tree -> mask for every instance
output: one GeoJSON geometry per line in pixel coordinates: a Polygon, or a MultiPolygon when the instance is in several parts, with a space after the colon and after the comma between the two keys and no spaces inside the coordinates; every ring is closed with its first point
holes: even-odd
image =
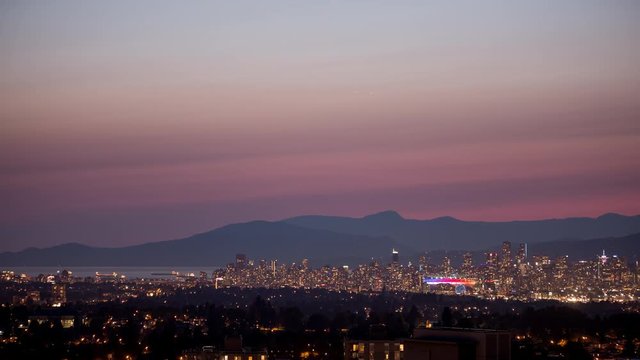
{"type": "Polygon", "coordinates": [[[577,342],[570,342],[566,345],[564,353],[566,358],[574,360],[591,360],[592,358],[588,351],[584,348],[582,344],[577,342]]]}
{"type": "Polygon", "coordinates": [[[279,319],[280,324],[284,327],[285,331],[294,332],[301,332],[304,327],[303,322],[303,314],[298,307],[289,307],[285,308],[280,308],[279,319]]]}
{"type": "Polygon", "coordinates": [[[452,327],[453,325],[453,320],[452,313],[450,307],[447,306],[443,308],[441,323],[443,327],[452,327]]]}
{"type": "Polygon", "coordinates": [[[328,328],[329,328],[330,322],[328,318],[324,315],[319,313],[313,313],[309,318],[307,322],[307,329],[313,330],[317,332],[321,332],[328,328]]]}

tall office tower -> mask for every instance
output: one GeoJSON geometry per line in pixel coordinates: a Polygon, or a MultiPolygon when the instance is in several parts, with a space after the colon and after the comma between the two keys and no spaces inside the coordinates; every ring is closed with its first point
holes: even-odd
{"type": "Polygon", "coordinates": [[[491,252],[486,254],[486,265],[484,274],[483,274],[486,279],[491,280],[495,278],[497,269],[498,261],[498,254],[494,252],[491,252]]]}
{"type": "Polygon", "coordinates": [[[610,257],[605,255],[603,250],[603,254],[600,258],[599,267],[599,280],[601,281],[601,285],[605,287],[610,287],[616,285],[617,280],[616,275],[617,268],[619,268],[620,260],[616,255],[610,257]]]}
{"type": "Polygon", "coordinates": [[[62,284],[58,283],[60,284],[53,284],[52,287],[52,297],[51,299],[53,304],[62,304],[67,302],[66,289],[66,284],[62,284]]]}
{"type": "Polygon", "coordinates": [[[597,256],[597,279],[602,279],[603,277],[603,270],[607,263],[608,258],[606,254],[604,249],[601,256],[597,256]]]}
{"type": "Polygon", "coordinates": [[[534,255],[533,258],[533,263],[535,268],[539,268],[548,267],[551,263],[549,256],[543,255],[534,255]]]}
{"type": "Polygon", "coordinates": [[[273,276],[277,275],[276,274],[277,266],[277,260],[271,260],[271,271],[273,276]]]}
{"type": "Polygon", "coordinates": [[[399,262],[399,252],[397,250],[393,249],[392,250],[392,264],[398,264],[399,262]]]}
{"type": "Polygon", "coordinates": [[[428,262],[427,261],[427,257],[425,254],[421,254],[423,255],[420,255],[418,260],[419,268],[422,271],[426,271],[427,269],[428,262]]]}
{"type": "Polygon", "coordinates": [[[557,258],[554,262],[553,267],[553,272],[554,284],[557,288],[561,288],[565,287],[567,283],[568,271],[568,256],[564,255],[566,256],[561,256],[557,258]]]}
{"type": "Polygon", "coordinates": [[[247,258],[245,254],[238,253],[240,254],[236,254],[236,268],[239,269],[243,269],[247,264],[247,258]]]}
{"type": "Polygon", "coordinates": [[[452,274],[451,261],[449,257],[447,256],[446,255],[443,259],[442,266],[442,272],[444,276],[449,276],[452,274]]]}
{"type": "Polygon", "coordinates": [[[304,258],[301,263],[302,263],[302,267],[304,270],[308,270],[309,268],[309,260],[306,258],[304,258]]]}
{"type": "Polygon", "coordinates": [[[612,284],[616,286],[622,286],[624,281],[625,276],[624,276],[628,269],[626,262],[623,257],[618,257],[617,255],[613,255],[611,258],[610,264],[612,284]]]}
{"type": "Polygon", "coordinates": [[[463,262],[461,270],[463,276],[468,277],[472,276],[474,271],[473,266],[472,254],[469,252],[467,252],[463,254],[463,262]]]}
{"type": "Polygon", "coordinates": [[[496,268],[498,263],[498,254],[494,252],[488,252],[490,253],[486,253],[486,265],[489,267],[496,268]]]}
{"type": "Polygon", "coordinates": [[[526,262],[527,254],[527,244],[525,243],[520,243],[519,246],[518,252],[516,257],[516,261],[517,265],[520,265],[525,263],[526,262]]]}
{"type": "Polygon", "coordinates": [[[510,270],[511,266],[511,243],[508,241],[504,241],[502,245],[500,259],[500,270],[503,274],[503,275],[510,270]]]}

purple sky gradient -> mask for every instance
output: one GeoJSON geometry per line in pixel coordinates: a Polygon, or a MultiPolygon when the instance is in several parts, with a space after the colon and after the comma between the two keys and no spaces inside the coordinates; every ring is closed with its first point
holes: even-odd
{"type": "Polygon", "coordinates": [[[476,220],[504,220],[575,216],[596,216],[606,212],[640,214],[640,22],[638,1],[580,1],[430,3],[425,1],[277,2],[195,2],[181,6],[174,2],[10,1],[0,3],[0,220],[0,251],[75,241],[92,245],[117,246],[184,236],[232,222],[318,213],[357,216],[393,208],[408,217],[429,218],[447,215],[476,220]]]}

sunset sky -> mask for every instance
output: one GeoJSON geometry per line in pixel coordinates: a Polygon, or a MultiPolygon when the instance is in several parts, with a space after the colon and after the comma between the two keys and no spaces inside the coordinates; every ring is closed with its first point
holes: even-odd
{"type": "Polygon", "coordinates": [[[233,222],[258,219],[275,220],[301,214],[363,215],[391,208],[410,218],[431,218],[447,215],[470,220],[503,220],[600,215],[607,212],[640,215],[640,1],[231,1],[5,1],[0,6],[0,251],[73,242],[104,246],[117,246],[181,237],[233,222]]]}

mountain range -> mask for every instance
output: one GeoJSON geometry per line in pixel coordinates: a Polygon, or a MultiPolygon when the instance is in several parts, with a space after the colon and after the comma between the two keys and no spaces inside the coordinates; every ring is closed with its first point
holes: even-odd
{"type": "Polygon", "coordinates": [[[616,214],[606,214],[596,218],[576,218],[499,222],[464,221],[449,217],[424,220],[405,219],[395,211],[385,211],[360,218],[329,216],[302,216],[272,222],[256,221],[229,225],[185,238],[117,248],[95,247],[72,243],[42,249],[30,248],[22,251],[0,253],[0,266],[161,266],[198,265],[220,266],[233,261],[236,253],[243,253],[253,259],[277,259],[284,262],[297,262],[306,257],[316,266],[327,264],[352,264],[365,262],[373,258],[387,260],[392,248],[398,249],[406,259],[412,259],[426,251],[434,253],[468,250],[478,254],[498,248],[503,241],[529,244],[529,254],[568,255],[574,258],[590,258],[604,249],[611,253],[617,253],[629,256],[640,255],[640,216],[627,216],[616,214]]]}

